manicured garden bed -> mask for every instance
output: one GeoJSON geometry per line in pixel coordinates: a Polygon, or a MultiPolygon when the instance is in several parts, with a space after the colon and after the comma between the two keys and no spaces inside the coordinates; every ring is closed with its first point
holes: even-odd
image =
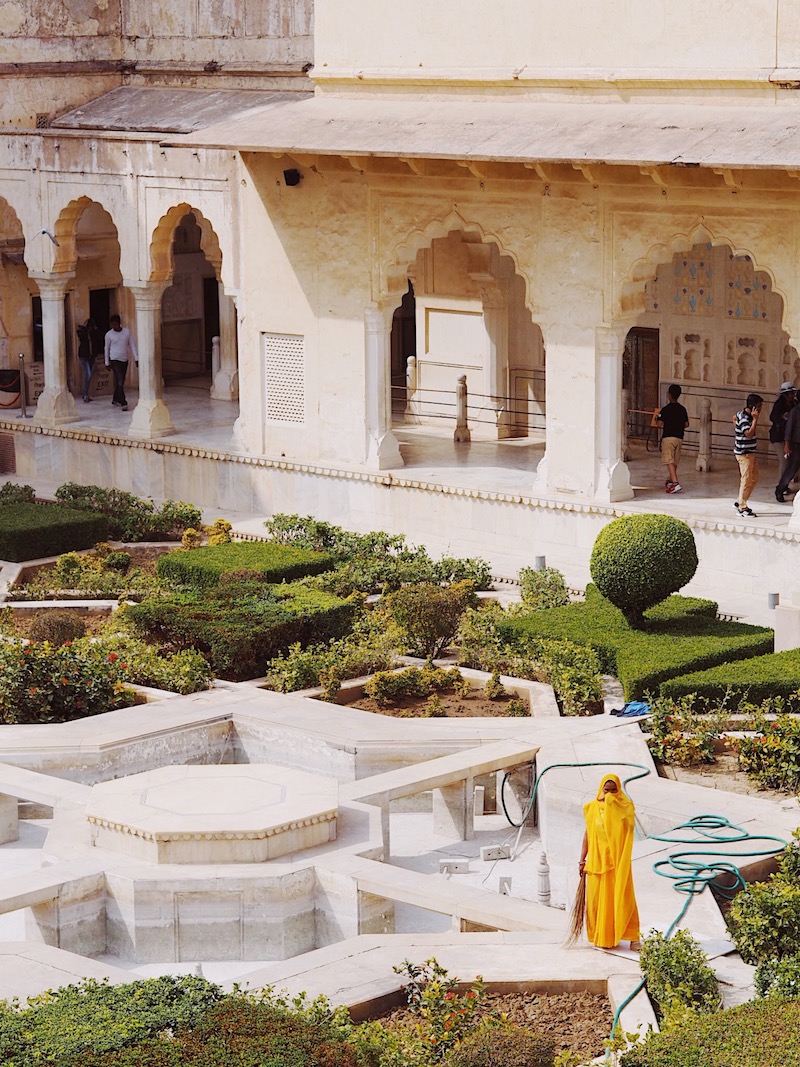
{"type": "Polygon", "coordinates": [[[719,666],[669,679],[661,684],[660,691],[665,696],[676,698],[692,694],[701,700],[721,702],[725,700],[731,707],[744,700],[756,704],[766,699],[783,698],[787,703],[787,710],[800,710],[800,648],[787,651],[769,654],[735,662],[728,662],[719,666]]]}
{"type": "Polygon", "coordinates": [[[500,633],[511,645],[525,638],[558,638],[591,647],[599,657],[603,672],[618,676],[623,685],[626,699],[633,700],[657,693],[662,682],[695,670],[762,655],[772,651],[773,632],[766,628],[719,620],[711,617],[712,602],[674,596],[645,614],[647,629],[637,630],[630,628],[622,613],[601,596],[593,586],[588,586],[584,602],[505,619],[499,626],[500,633]]]}

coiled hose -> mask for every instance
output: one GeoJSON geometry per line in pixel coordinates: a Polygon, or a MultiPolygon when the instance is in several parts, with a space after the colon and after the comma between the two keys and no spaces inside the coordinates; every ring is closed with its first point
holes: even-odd
{"type": "MultiPolygon", "coordinates": [[[[718,814],[702,814],[693,817],[662,835],[644,835],[651,840],[672,844],[694,846],[687,849],[673,852],[666,858],[652,863],[655,873],[672,881],[674,890],[686,898],[666,932],[665,939],[669,939],[685,915],[693,899],[710,886],[729,899],[746,884],[740,868],[733,860],[760,856],[767,857],[776,855],[788,847],[785,840],[769,835],[753,835],[718,814]],[[765,842],[764,847],[731,850],[733,846],[750,846],[756,842],[765,842]],[[709,849],[709,845],[721,847],[709,849]]],[[[524,825],[533,809],[539,786],[545,774],[559,768],[610,767],[633,767],[641,772],[623,779],[623,786],[651,774],[651,769],[641,764],[612,760],[553,764],[546,767],[536,779],[520,823],[515,822],[509,814],[505,800],[505,788],[510,772],[506,772],[502,780],[500,794],[502,808],[509,823],[519,830],[511,856],[513,860],[524,825]]],[[[613,1020],[610,1038],[614,1036],[623,1010],[645,986],[647,979],[643,978],[617,1009],[613,1020]]]]}

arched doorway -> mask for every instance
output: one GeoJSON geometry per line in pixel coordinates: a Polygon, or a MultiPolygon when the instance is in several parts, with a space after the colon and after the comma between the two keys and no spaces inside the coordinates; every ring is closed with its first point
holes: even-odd
{"type": "Polygon", "coordinates": [[[768,273],[757,270],[750,254],[735,252],[730,245],[703,241],[659,264],[644,288],[644,310],[627,336],[623,366],[623,388],[627,390],[629,409],[628,431],[634,436],[646,436],[650,425],[646,412],[666,402],[666,389],[673,382],[682,386],[682,400],[691,417],[687,447],[696,447],[698,422],[703,409],[709,407],[712,421],[712,451],[730,452],[731,418],[749,392],[759,392],[770,404],[783,381],[800,382],[800,358],[782,327],[784,307],[781,296],[774,292],[768,273]]]}
{"type": "Polygon", "coordinates": [[[162,369],[165,384],[194,379],[210,389],[212,368],[212,339],[219,336],[220,321],[218,285],[215,269],[202,249],[202,234],[194,212],[188,211],[175,226],[172,242],[173,269],[171,283],[165,290],[162,299],[161,333],[162,369]]]}
{"type": "Polygon", "coordinates": [[[509,256],[479,234],[458,229],[432,239],[429,245],[419,250],[407,271],[408,289],[393,317],[391,342],[393,413],[396,422],[451,429],[455,420],[455,396],[458,379],[465,376],[469,395],[469,424],[473,439],[495,440],[524,437],[545,440],[545,352],[542,334],[526,306],[526,285],[509,256]]]}

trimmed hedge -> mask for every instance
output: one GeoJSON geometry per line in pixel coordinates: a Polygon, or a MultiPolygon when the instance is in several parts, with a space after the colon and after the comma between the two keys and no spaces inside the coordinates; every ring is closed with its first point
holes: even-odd
{"type": "Polygon", "coordinates": [[[107,539],[109,531],[108,521],[104,516],[59,506],[30,503],[0,504],[0,559],[17,562],[61,554],[73,550],[84,549],[107,539]]]}
{"type": "Polygon", "coordinates": [[[598,654],[603,672],[619,676],[627,700],[643,699],[646,695],[659,693],[661,683],[672,678],[737,660],[742,660],[772,652],[773,630],[711,618],[712,602],[673,596],[645,614],[647,629],[639,630],[630,628],[621,612],[600,595],[591,584],[586,590],[586,602],[505,619],[498,624],[499,633],[512,646],[522,637],[543,637],[566,640],[590,647],[598,654]]]}
{"type": "Polygon", "coordinates": [[[643,1043],[624,1053],[621,1059],[621,1067],[736,1067],[797,1067],[800,1063],[800,1000],[786,1000],[771,998],[753,1001],[712,1015],[698,1015],[666,1032],[652,1035],[643,1043]]]}
{"type": "Polygon", "coordinates": [[[719,702],[728,697],[735,702],[745,700],[758,704],[768,699],[780,696],[792,705],[791,710],[798,710],[800,703],[797,695],[800,690],[800,648],[757,657],[679,676],[662,683],[660,693],[676,700],[691,693],[709,701],[719,702]]]}
{"type": "Polygon", "coordinates": [[[334,564],[331,554],[272,543],[256,543],[238,542],[187,550],[179,549],[161,556],[157,561],[156,568],[158,577],[200,589],[213,587],[223,574],[239,570],[257,571],[265,582],[278,583],[328,571],[334,564]]]}
{"type": "Polygon", "coordinates": [[[590,560],[590,574],[601,593],[622,611],[631,626],[644,627],[644,612],[687,584],[696,572],[698,561],[694,537],[687,524],[669,515],[650,513],[624,516],[613,520],[602,529],[595,540],[590,560]]]}
{"type": "Polygon", "coordinates": [[[296,642],[305,645],[343,636],[351,629],[357,604],[296,584],[269,586],[256,582],[238,582],[209,591],[205,595],[147,600],[138,605],[124,607],[125,617],[143,637],[176,648],[196,648],[206,654],[216,675],[228,680],[240,681],[263,675],[270,660],[296,642]]]}

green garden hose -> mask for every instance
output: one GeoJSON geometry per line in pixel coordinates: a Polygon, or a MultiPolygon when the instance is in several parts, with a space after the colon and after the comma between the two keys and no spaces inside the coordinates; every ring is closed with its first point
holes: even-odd
{"type": "MultiPolygon", "coordinates": [[[[700,814],[660,835],[646,835],[649,839],[669,844],[695,846],[669,854],[667,858],[654,862],[652,866],[655,873],[672,881],[674,890],[686,897],[679,912],[666,931],[665,939],[669,939],[685,915],[693,899],[710,886],[722,895],[731,898],[746,883],[735,860],[760,856],[775,856],[788,846],[785,840],[769,835],[752,835],[723,816],[712,814],[700,814]],[[732,850],[732,846],[749,846],[756,842],[764,842],[764,847],[732,850]],[[708,845],[718,846],[709,850],[708,845]]],[[[514,822],[508,814],[504,794],[509,772],[504,775],[500,792],[502,808],[509,823],[519,829],[512,856],[518,845],[522,829],[534,806],[539,784],[546,773],[557,768],[608,767],[636,767],[642,772],[623,779],[623,786],[651,774],[650,769],[641,764],[613,761],[593,761],[553,764],[546,767],[536,779],[520,823],[514,822]]],[[[644,987],[646,979],[642,980],[617,1008],[612,1025],[611,1038],[615,1034],[622,1011],[644,987]]]]}

